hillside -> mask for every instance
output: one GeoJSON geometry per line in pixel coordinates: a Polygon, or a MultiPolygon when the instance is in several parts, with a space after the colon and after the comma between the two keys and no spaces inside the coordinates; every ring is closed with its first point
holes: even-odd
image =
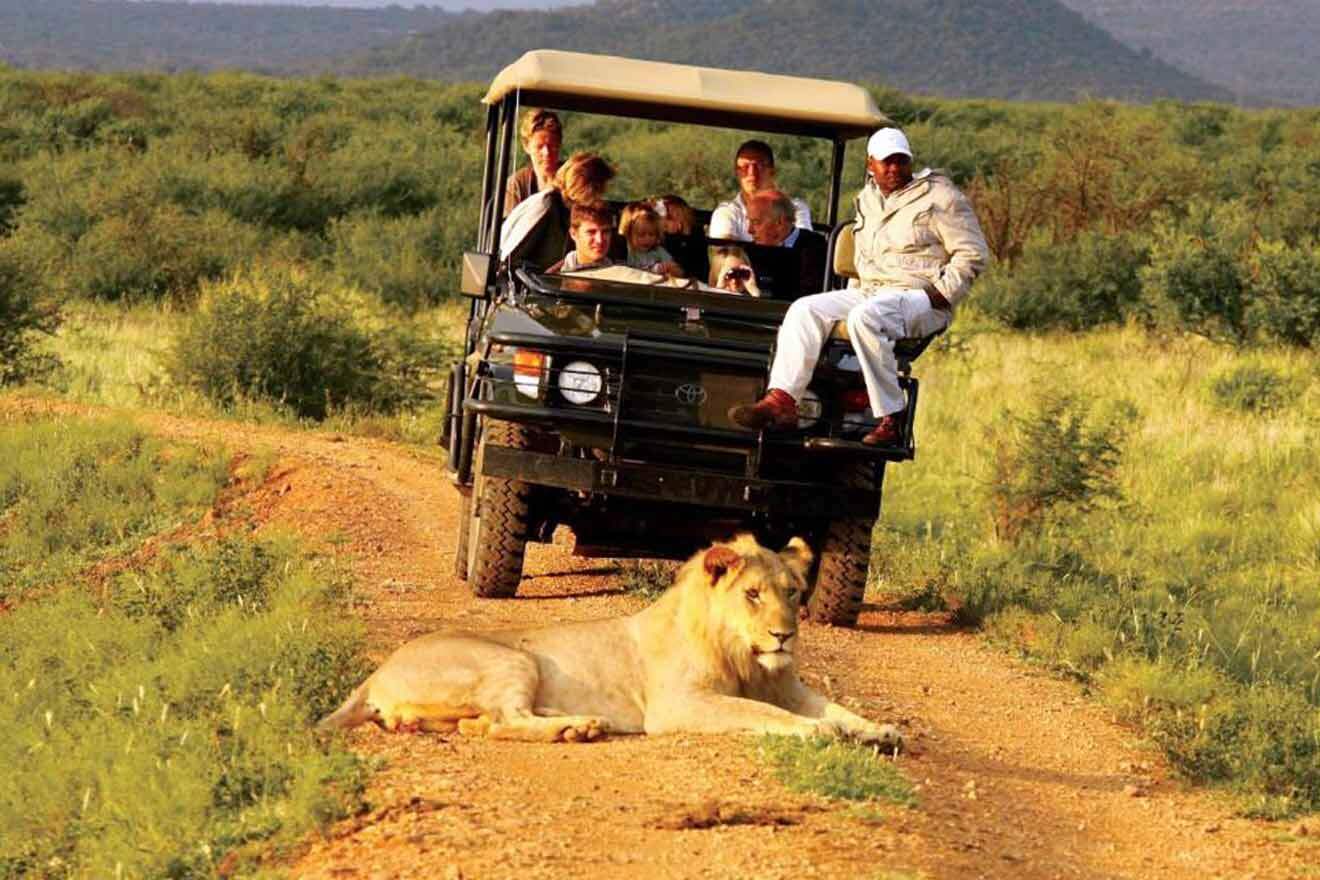
{"type": "Polygon", "coordinates": [[[1130,98],[1230,99],[1228,91],[1192,77],[1146,54],[1130,49],[1055,0],[930,0],[917,7],[909,0],[712,0],[604,0],[593,6],[551,11],[502,12],[456,20],[443,30],[408,38],[395,46],[370,52],[348,66],[353,73],[403,72],[454,79],[484,79],[525,50],[536,47],[567,48],[692,63],[876,82],[907,90],[946,95],[1065,100],[1085,94],[1130,98]]]}
{"type": "Polygon", "coordinates": [[[431,8],[346,9],[285,6],[255,7],[229,4],[160,2],[96,2],[92,0],[0,0],[0,62],[27,68],[194,70],[236,68],[265,72],[282,72],[310,59],[336,59],[419,32],[443,27],[453,15],[431,8]]]}
{"type": "Polygon", "coordinates": [[[1140,100],[1161,97],[1231,100],[1232,94],[1124,45],[1055,0],[931,0],[917,8],[911,0],[823,0],[809,4],[774,0],[605,0],[595,5],[548,11],[447,12],[430,7],[353,9],[323,7],[75,0],[0,0],[0,60],[19,67],[164,70],[236,68],[275,73],[409,74],[455,80],[484,80],[526,49],[544,47],[615,53],[648,58],[875,82],[929,94],[1065,100],[1087,94],[1140,100]]]}
{"type": "Polygon", "coordinates": [[[1314,0],[1062,0],[1068,5],[1133,47],[1144,48],[1190,72],[1248,98],[1287,104],[1320,105],[1320,5],[1314,0]]]}

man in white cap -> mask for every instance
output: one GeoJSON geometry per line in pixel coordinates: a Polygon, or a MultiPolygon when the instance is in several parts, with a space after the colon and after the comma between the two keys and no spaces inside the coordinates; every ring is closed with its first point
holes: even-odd
{"type": "Polygon", "coordinates": [[[905,134],[894,127],[878,130],[868,141],[867,184],[856,199],[855,264],[860,279],[847,289],[806,296],[793,302],[781,326],[767,394],[759,402],[732,407],[730,419],[751,429],[790,429],[798,425],[797,404],[812,377],[820,352],[835,322],[846,319],[850,338],[860,361],[872,411],[880,417],[877,427],[861,439],[867,445],[891,445],[901,440],[901,417],[907,403],[898,383],[894,344],[901,339],[927,336],[948,326],[954,309],[988,261],[988,248],[971,204],[947,177],[928,168],[913,175],[911,150],[905,134]]]}

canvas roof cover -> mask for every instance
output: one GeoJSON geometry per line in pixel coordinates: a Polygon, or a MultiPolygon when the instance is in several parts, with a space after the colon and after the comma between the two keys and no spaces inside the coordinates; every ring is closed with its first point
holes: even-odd
{"type": "Polygon", "coordinates": [[[517,89],[524,105],[729,127],[843,138],[861,137],[888,123],[869,93],[857,85],[835,81],[712,68],[552,50],[529,51],[497,75],[483,101],[493,104],[517,89]]]}

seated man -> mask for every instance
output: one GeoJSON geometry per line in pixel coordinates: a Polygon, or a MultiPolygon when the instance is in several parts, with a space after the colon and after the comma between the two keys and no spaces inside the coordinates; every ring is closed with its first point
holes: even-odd
{"type": "Polygon", "coordinates": [[[752,195],[747,204],[748,226],[754,243],[760,246],[786,248],[796,252],[797,260],[778,261],[773,277],[765,278],[777,299],[794,299],[805,294],[818,292],[822,286],[828,247],[825,238],[811,230],[794,226],[795,204],[788,196],[778,190],[764,190],[752,195]]]}
{"type": "MultiPolygon", "coordinates": [[[[741,145],[735,157],[735,174],[740,191],[735,199],[720,204],[711,215],[708,238],[748,241],[752,239],[747,220],[747,202],[756,192],[776,189],[776,173],[773,149],[763,141],[751,140],[741,145]]],[[[801,199],[793,199],[795,209],[794,226],[808,230],[812,228],[810,208],[801,199]]]]}
{"type": "Polygon", "coordinates": [[[898,340],[929,335],[942,330],[988,260],[988,248],[971,204],[947,177],[927,169],[913,175],[911,150],[904,134],[895,128],[877,130],[868,143],[868,182],[856,201],[855,260],[860,286],[804,297],[793,302],[780,328],[768,391],[761,401],[734,406],[728,414],[735,423],[751,429],[790,429],[798,424],[797,402],[806,389],[833,323],[845,319],[862,370],[872,410],[881,420],[861,441],[867,445],[892,444],[902,439],[900,417],[907,404],[898,380],[894,346],[898,340]]]}
{"type": "Polygon", "coordinates": [[[611,266],[613,262],[608,255],[614,232],[614,218],[608,207],[602,202],[590,204],[575,204],[571,210],[569,233],[574,245],[574,250],[546,271],[551,274],[563,274],[611,266]]]}

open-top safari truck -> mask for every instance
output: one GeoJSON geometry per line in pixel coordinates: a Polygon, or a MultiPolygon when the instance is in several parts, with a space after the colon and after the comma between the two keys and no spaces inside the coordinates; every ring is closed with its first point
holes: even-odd
{"type": "MultiPolygon", "coordinates": [[[[827,345],[801,408],[797,431],[755,432],[732,423],[729,406],[757,399],[764,393],[777,332],[792,297],[754,298],[700,290],[538,272],[524,265],[499,264],[504,187],[514,156],[519,108],[535,107],[822,138],[833,144],[827,214],[829,257],[817,291],[841,286],[853,272],[850,228],[837,223],[845,144],[887,123],[867,91],[850,84],[560,52],[531,51],[499,74],[487,93],[486,153],[476,249],[463,257],[462,293],[472,298],[465,358],[453,368],[444,438],[450,471],[463,496],[455,568],[481,597],[513,596],[520,582],[526,541],[547,540],[559,524],[571,527],[579,556],[684,557],[710,541],[747,529],[774,547],[796,534],[808,538],[818,555],[813,590],[806,606],[812,618],[839,625],[855,624],[865,590],[871,542],[887,463],[914,457],[913,419],[919,390],[909,365],[929,340],[899,343],[900,383],[909,399],[902,441],[891,448],[864,446],[859,438],[877,422],[867,405],[860,368],[841,325],[827,345]]],[[[745,244],[760,275],[762,262],[791,274],[787,248],[770,255],[745,244]]]]}

